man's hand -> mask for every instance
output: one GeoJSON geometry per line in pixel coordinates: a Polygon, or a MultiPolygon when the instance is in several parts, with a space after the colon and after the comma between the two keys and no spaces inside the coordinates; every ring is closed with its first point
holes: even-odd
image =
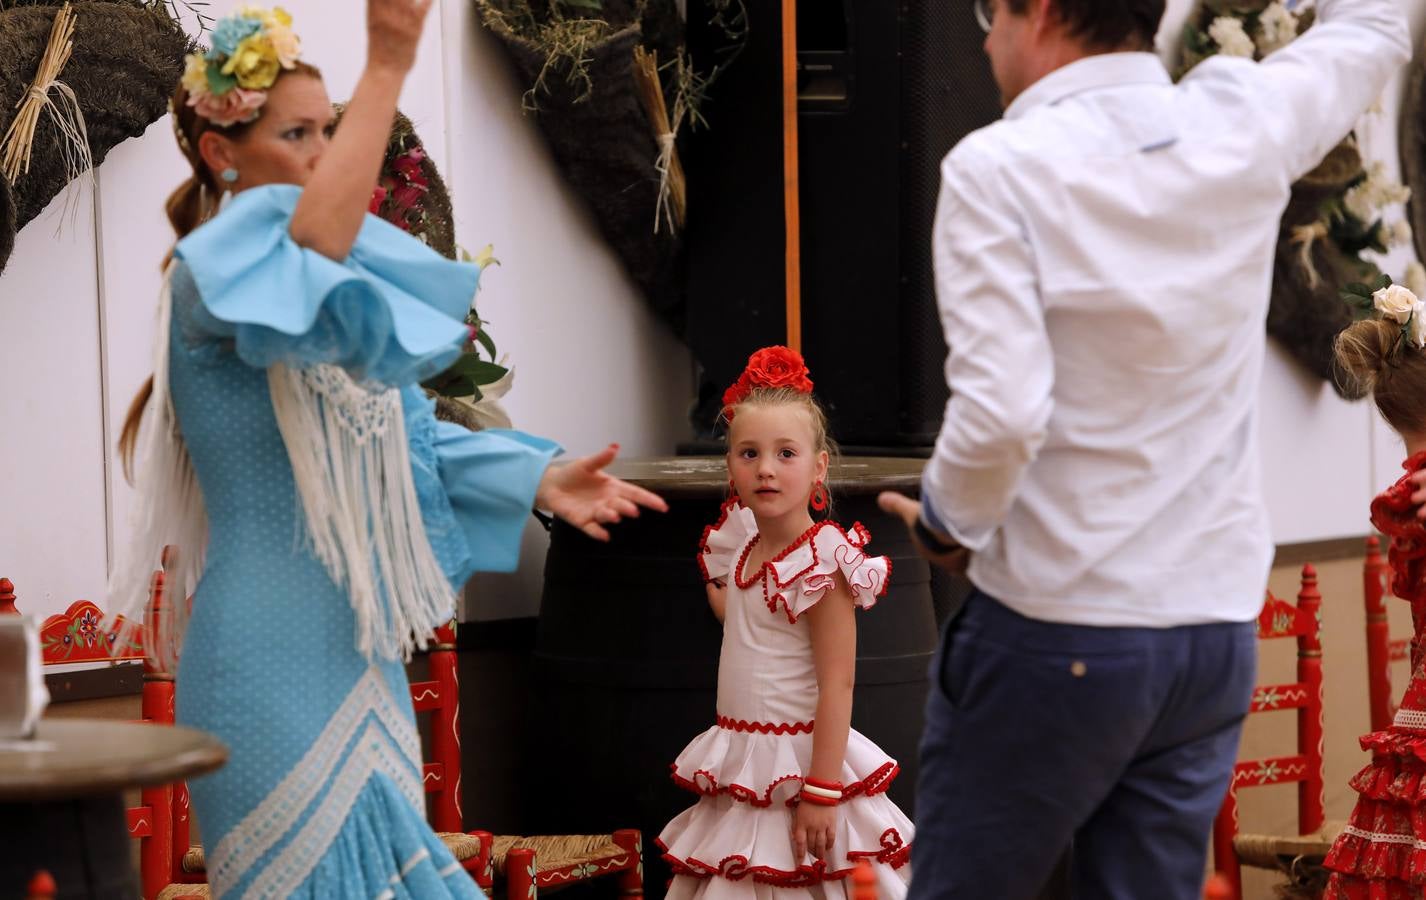
{"type": "Polygon", "coordinates": [[[922,557],[932,564],[956,574],[964,574],[970,559],[969,551],[958,545],[951,536],[936,534],[937,539],[954,548],[947,552],[935,552],[917,536],[916,527],[921,515],[921,504],[901,494],[893,492],[883,492],[878,495],[878,505],[883,511],[900,519],[904,522],[913,543],[922,557]]]}

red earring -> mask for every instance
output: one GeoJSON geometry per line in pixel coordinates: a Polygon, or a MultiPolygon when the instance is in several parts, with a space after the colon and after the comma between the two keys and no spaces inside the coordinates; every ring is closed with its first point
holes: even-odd
{"type": "Polygon", "coordinates": [[[829,504],[829,499],[827,491],[822,482],[818,481],[814,486],[810,499],[810,504],[813,509],[820,512],[825,510],[829,504]]]}
{"type": "Polygon", "coordinates": [[[729,499],[737,501],[740,500],[736,487],[731,477],[729,478],[728,485],[729,499]]]}

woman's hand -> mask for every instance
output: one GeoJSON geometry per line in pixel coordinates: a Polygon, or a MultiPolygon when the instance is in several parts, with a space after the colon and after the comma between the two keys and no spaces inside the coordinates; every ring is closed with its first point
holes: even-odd
{"type": "Polygon", "coordinates": [[[809,853],[816,859],[823,860],[830,854],[835,838],[835,831],[838,810],[836,806],[827,806],[804,802],[799,803],[794,813],[792,835],[796,861],[800,864],[801,860],[809,853]]]}
{"type": "Polygon", "coordinates": [[[425,20],[434,0],[367,0],[368,66],[405,74],[413,67],[425,20]]]}
{"type": "Polygon", "coordinates": [[[619,522],[623,517],[639,517],[641,506],[661,512],[667,512],[668,506],[658,495],[616,478],[602,471],[617,457],[618,445],[612,444],[601,452],[563,464],[550,466],[545,473],[536,492],[536,506],[548,510],[596,540],[607,541],[611,538],[603,525],[619,522]]]}

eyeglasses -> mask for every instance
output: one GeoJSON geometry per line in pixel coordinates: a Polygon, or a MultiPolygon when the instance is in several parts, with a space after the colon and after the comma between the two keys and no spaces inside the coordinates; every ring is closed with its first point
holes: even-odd
{"type": "Polygon", "coordinates": [[[992,28],[996,4],[996,0],[973,0],[974,13],[978,26],[988,35],[992,28]]]}

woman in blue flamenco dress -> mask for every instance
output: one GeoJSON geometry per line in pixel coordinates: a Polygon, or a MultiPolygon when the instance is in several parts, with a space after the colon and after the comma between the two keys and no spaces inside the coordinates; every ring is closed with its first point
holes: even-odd
{"type": "Polygon", "coordinates": [[[304,62],[287,13],[246,6],[215,25],[210,52],[192,55],[173,104],[176,134],[194,175],[169,198],[168,212],[180,237],[166,272],[152,382],[135,401],[120,444],[128,462],[137,442],[139,499],[131,548],[113,577],[115,613],[141,611],[149,573],[166,545],[178,548],[169,576],[170,595],[193,600],[171,604],[161,623],[145,622],[147,646],[170,667],[177,658],[177,720],[220,737],[231,753],[227,766],[191,785],[212,891],[218,897],[476,898],[480,892],[425,822],[419,742],[402,662],[453,614],[455,593],[473,571],[513,569],[524,522],[534,505],[548,509],[597,539],[609,538],[603,526],[663,501],[602,472],[617,449],[553,467],[556,444],[512,431],[471,432],[436,420],[417,382],[450,366],[471,336],[463,320],[480,276],[476,266],[448,261],[395,227],[366,214],[399,95],[432,0],[367,0],[368,60],[338,133],[320,74],[304,62]]]}

